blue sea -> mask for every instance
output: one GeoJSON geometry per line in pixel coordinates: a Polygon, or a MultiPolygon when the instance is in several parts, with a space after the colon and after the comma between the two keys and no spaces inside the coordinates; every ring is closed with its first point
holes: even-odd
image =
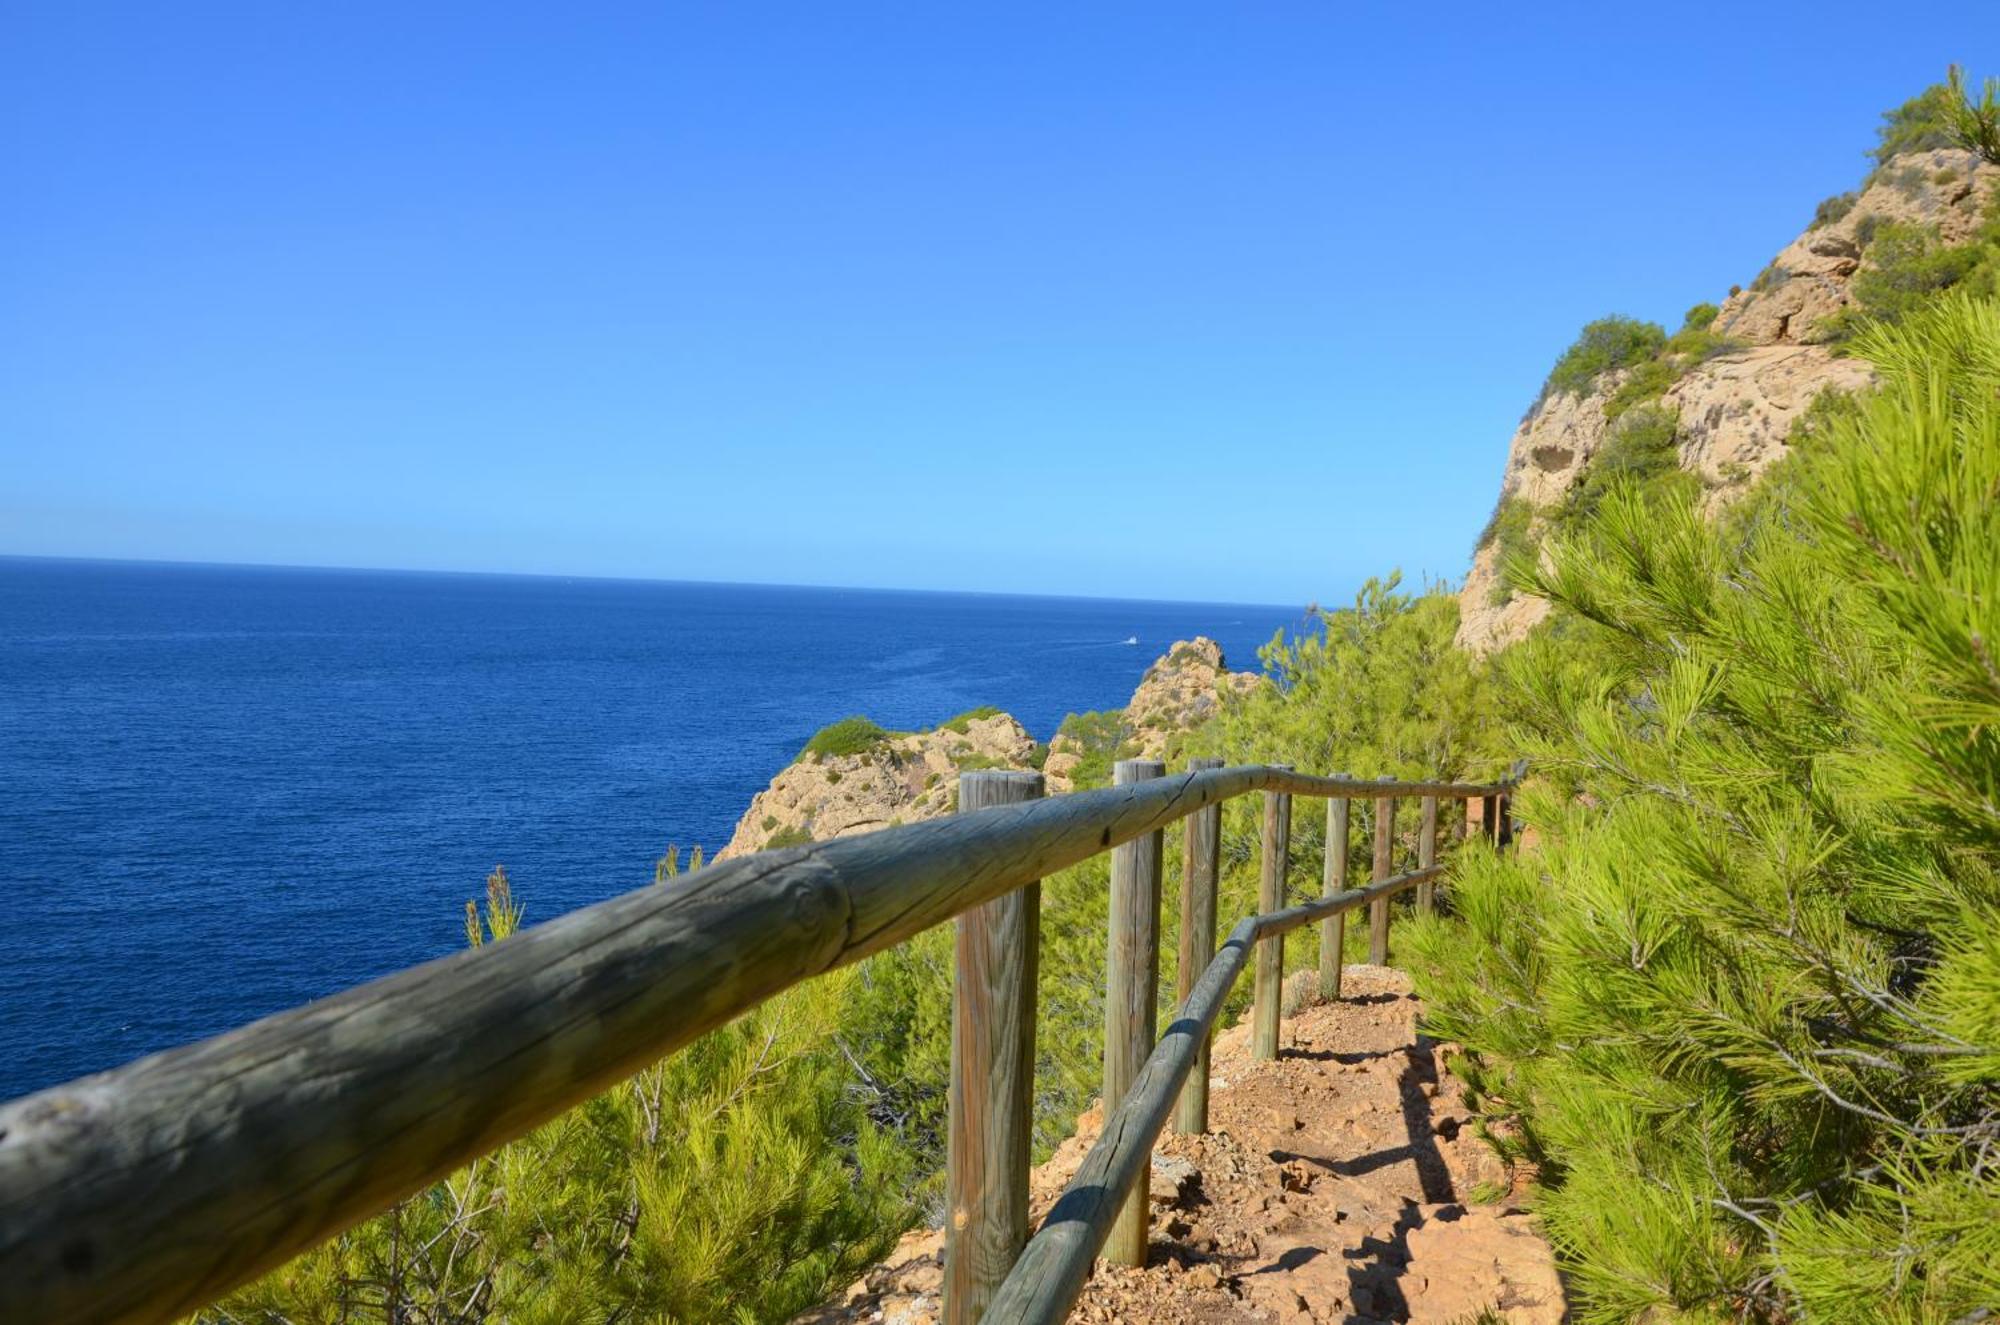
{"type": "Polygon", "coordinates": [[[892,728],[924,729],[975,705],[997,704],[1045,740],[1067,711],[1122,706],[1147,665],[1175,639],[1210,634],[1237,668],[1254,668],[1256,647],[1302,618],[1298,608],[709,584],[0,558],[0,1099],[212,1034],[460,947],[464,908],[495,864],[505,863],[532,923],[645,884],[668,843],[718,850],[751,797],[822,724],[858,712],[892,728]]]}

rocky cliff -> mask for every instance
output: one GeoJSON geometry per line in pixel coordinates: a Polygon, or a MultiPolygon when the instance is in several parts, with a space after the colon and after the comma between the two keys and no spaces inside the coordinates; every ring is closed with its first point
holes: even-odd
{"type": "MultiPolygon", "coordinates": [[[[1062,732],[1044,749],[1013,716],[980,709],[922,733],[885,732],[862,725],[863,734],[831,751],[808,749],[755,796],[718,860],[769,848],[830,839],[940,816],[956,809],[957,773],[982,768],[1043,769],[1051,795],[1073,789],[1075,772],[1090,753],[1081,739],[1062,732]]],[[[1257,674],[1229,672],[1219,645],[1204,636],[1176,643],[1146,671],[1127,706],[1113,717],[1108,738],[1120,757],[1160,757],[1174,735],[1189,730],[1217,711],[1223,697],[1261,684],[1257,674]]]]}
{"type": "MultiPolygon", "coordinates": [[[[1749,287],[1733,289],[1707,329],[1716,339],[1657,398],[1658,417],[1671,420],[1679,466],[1701,478],[1711,510],[1740,492],[1784,453],[1793,425],[1819,393],[1866,386],[1869,370],[1830,345],[1841,317],[1856,306],[1855,279],[1880,265],[1880,252],[1869,241],[1894,222],[1934,228],[1937,243],[1963,245],[1977,234],[2000,186],[2000,169],[1965,151],[1939,149],[1893,157],[1857,193],[1826,201],[1813,225],[1781,251],[1749,287]]],[[[1647,365],[1605,372],[1583,392],[1548,391],[1527,413],[1511,440],[1500,492],[1500,512],[1519,502],[1515,516],[1537,530],[1584,479],[1616,430],[1614,415],[1647,365]]],[[[1489,536],[1477,550],[1462,590],[1459,644],[1484,653],[1518,640],[1548,614],[1545,600],[1506,592],[1498,572],[1504,540],[1489,536]]]]}

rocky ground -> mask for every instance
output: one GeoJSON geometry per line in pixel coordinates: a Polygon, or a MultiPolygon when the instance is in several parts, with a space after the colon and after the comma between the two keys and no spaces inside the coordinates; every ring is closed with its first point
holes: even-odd
{"type": "MultiPolygon", "coordinates": [[[[1280,1060],[1261,1064],[1250,1057],[1247,1025],[1220,1034],[1213,1053],[1210,1134],[1194,1138],[1165,1133],[1155,1154],[1150,1256],[1144,1270],[1100,1264],[1071,1317],[1072,1321],[1395,1323],[1454,1325],[1489,1311],[1503,1321],[1540,1324],[1568,1319],[1554,1260],[1496,1158],[1470,1132],[1462,1087],[1448,1071],[1450,1051],[1415,1032],[1418,1004],[1403,972],[1354,965],[1345,971],[1345,1001],[1308,1006],[1286,1019],[1280,1060]]],[[[841,1301],[801,1318],[797,1325],[929,1325],[940,1318],[940,1231],[907,1234],[891,1257],[850,1288],[841,1301]]],[[[1033,1174],[1034,1218],[1039,1222],[1096,1138],[1102,1116],[1094,1109],[1080,1120],[1078,1133],[1033,1174]]]]}

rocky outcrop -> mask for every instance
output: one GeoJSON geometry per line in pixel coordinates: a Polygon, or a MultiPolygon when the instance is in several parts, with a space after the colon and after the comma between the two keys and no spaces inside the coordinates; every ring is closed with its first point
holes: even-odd
{"type": "Polygon", "coordinates": [[[1125,709],[1125,718],[1138,748],[1135,758],[1161,758],[1172,736],[1195,728],[1217,712],[1226,697],[1256,688],[1263,680],[1258,674],[1229,671],[1220,645],[1205,636],[1176,643],[1147,669],[1125,709]]]}
{"type": "Polygon", "coordinates": [[[778,773],[767,788],[755,796],[717,860],[747,854],[772,846],[831,839],[940,816],[956,809],[957,774],[966,769],[995,767],[1024,769],[1031,766],[1037,743],[1012,716],[998,714],[957,720],[926,733],[891,733],[866,749],[850,754],[819,756],[807,754],[778,773]]]}
{"type": "Polygon", "coordinates": [[[1984,199],[2000,179],[2000,169],[1965,151],[1943,149],[1899,155],[1874,175],[1841,218],[1808,230],[1781,251],[1752,285],[1731,295],[1722,307],[1716,330],[1752,345],[1805,344],[1817,339],[1823,322],[1852,305],[1851,280],[1866,262],[1866,233],[1886,220],[1935,225],[1945,244],[1963,243],[1979,227],[1984,199]]]}
{"type": "MultiPolygon", "coordinates": [[[[1680,465],[1702,478],[1710,512],[1741,492],[1784,453],[1792,425],[1823,390],[1855,390],[1871,381],[1867,366],[1818,343],[1827,321],[1852,305],[1851,281],[1868,264],[1866,237],[1884,221],[1915,221],[1935,226],[1945,243],[1964,242],[1980,227],[1983,207],[2000,186],[2000,170],[1963,151],[1939,150],[1902,155],[1878,172],[1838,218],[1808,230],[1783,250],[1752,286],[1730,294],[1712,327],[1736,347],[1693,366],[1658,402],[1678,415],[1680,465]]],[[[1602,375],[1587,393],[1545,396],[1528,412],[1511,439],[1499,500],[1527,504],[1538,528],[1583,477],[1613,431],[1604,410],[1628,375],[1617,371],[1602,375]]],[[[1547,615],[1549,605],[1535,597],[1505,592],[1499,572],[1500,549],[1489,542],[1478,549],[1460,594],[1459,645],[1482,654],[1516,642],[1547,615]]]]}
{"type": "MultiPolygon", "coordinates": [[[[718,860],[779,846],[824,840],[937,817],[956,810],[957,774],[974,768],[1032,769],[1042,753],[1032,736],[1009,714],[967,715],[924,733],[886,733],[863,749],[836,755],[803,754],[754,797],[718,860]]],[[[1176,643],[1147,670],[1109,737],[1133,757],[1161,757],[1174,736],[1190,729],[1216,712],[1224,696],[1257,686],[1257,674],[1228,672],[1220,645],[1204,636],[1176,643]]],[[[1075,738],[1058,734],[1042,762],[1050,795],[1073,790],[1073,772],[1087,753],[1075,738]]]]}
{"type": "Polygon", "coordinates": [[[1773,344],[1726,355],[1700,366],[1666,393],[1661,402],[1679,415],[1681,466],[1698,474],[1708,489],[1711,508],[1742,490],[1782,455],[1792,426],[1817,395],[1826,390],[1853,390],[1867,385],[1873,376],[1865,362],[1835,356],[1821,346],[1773,344]]]}
{"type": "MultiPolygon", "coordinates": [[[[1122,713],[1122,722],[1099,738],[1114,745],[1120,757],[1164,759],[1175,737],[1201,724],[1218,711],[1228,696],[1248,692],[1264,682],[1259,674],[1230,671],[1218,642],[1200,636],[1190,641],[1179,641],[1149,667],[1122,713]]],[[[1070,732],[1060,732],[1052,739],[1044,769],[1050,793],[1074,789],[1075,772],[1089,754],[1082,739],[1070,732]]]]}

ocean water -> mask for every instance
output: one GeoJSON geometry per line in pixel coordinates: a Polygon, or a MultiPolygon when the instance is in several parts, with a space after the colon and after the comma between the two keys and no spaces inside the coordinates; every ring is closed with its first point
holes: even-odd
{"type": "Polygon", "coordinates": [[[820,725],[855,712],[893,728],[925,728],[982,703],[1000,706],[1045,740],[1067,711],[1121,706],[1148,664],[1176,639],[1210,634],[1241,669],[1276,629],[1301,623],[1298,608],[602,580],[0,559],[0,1100],[235,1026],[461,946],[463,907],[496,863],[507,865],[530,924],[650,882],[652,863],[669,843],[720,848],[749,799],[820,725]]]}

